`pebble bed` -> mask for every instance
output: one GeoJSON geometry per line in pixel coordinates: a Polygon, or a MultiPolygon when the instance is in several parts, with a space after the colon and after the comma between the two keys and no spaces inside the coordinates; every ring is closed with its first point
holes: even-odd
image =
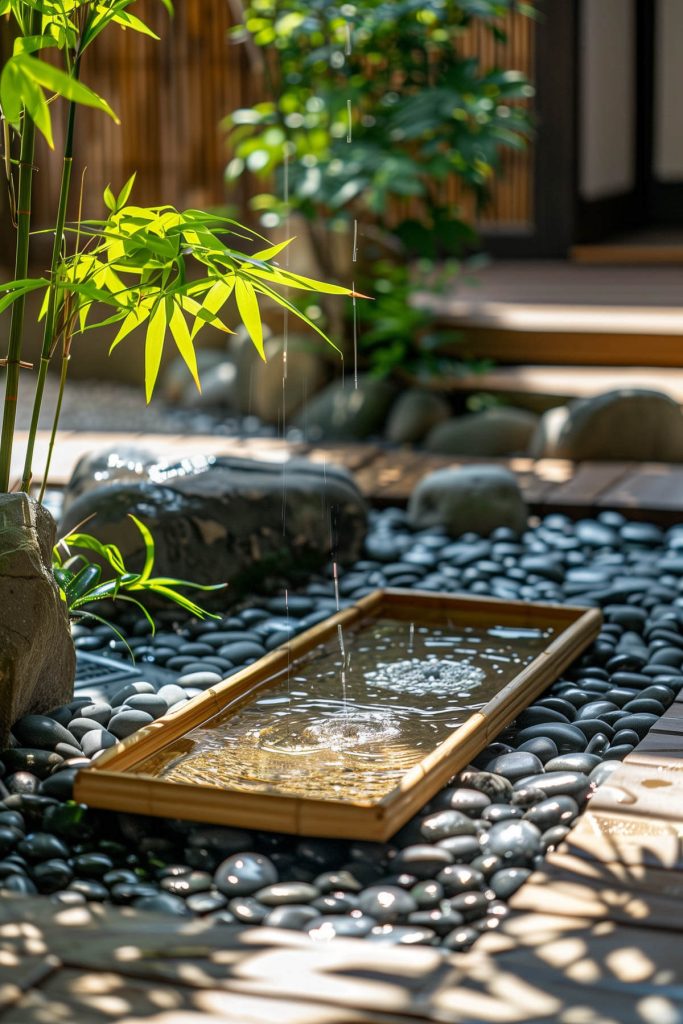
{"type": "MultiPolygon", "coordinates": [[[[15,725],[16,745],[0,754],[0,887],[15,893],[43,894],[62,906],[97,900],[223,923],[261,924],[304,931],[317,941],[350,935],[376,942],[432,945],[455,951],[468,948],[482,932],[496,928],[508,911],[507,900],[566,834],[594,790],[638,743],[674,699],[683,679],[683,524],[666,532],[652,524],[628,521],[613,511],[575,524],[561,514],[549,515],[520,538],[503,528],[487,539],[468,534],[454,541],[437,529],[411,532],[401,509],[373,513],[364,558],[339,576],[342,605],[384,585],[600,606],[606,622],[594,645],[554,684],[387,844],[301,838],[93,811],[69,800],[75,771],[100,752],[335,611],[332,577],[315,577],[301,593],[263,598],[221,620],[175,626],[165,617],[154,640],[140,620],[133,627],[131,644],[140,663],[153,661],[177,672],[177,682],[159,687],[147,682],[127,684],[108,704],[83,696],[45,716],[29,716],[15,725]]],[[[98,627],[76,631],[77,647],[122,657],[121,644],[98,627]]]]}

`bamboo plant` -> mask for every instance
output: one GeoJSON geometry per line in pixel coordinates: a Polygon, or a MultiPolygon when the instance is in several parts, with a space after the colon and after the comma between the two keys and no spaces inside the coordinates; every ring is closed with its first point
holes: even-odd
{"type": "MultiPolygon", "coordinates": [[[[69,224],[68,211],[78,197],[72,195],[72,172],[78,106],[90,106],[118,122],[118,117],[106,101],[81,81],[82,57],[103,32],[118,29],[158,38],[133,11],[135,0],[0,0],[0,14],[12,22],[14,43],[0,73],[3,160],[11,213],[16,229],[14,278],[0,287],[0,314],[8,310],[10,321],[6,354],[0,361],[6,372],[0,436],[0,493],[10,491],[17,405],[24,398],[25,371],[35,369],[30,429],[19,489],[29,492],[33,478],[36,439],[47,374],[54,360],[60,361],[60,384],[47,460],[38,500],[42,500],[55,441],[74,338],[102,324],[112,326],[112,350],[137,328],[144,329],[146,401],[152,399],[166,342],[174,343],[199,389],[195,347],[197,336],[207,323],[230,334],[226,318],[232,303],[261,357],[265,359],[260,304],[263,299],[276,302],[333,343],[288,297],[289,289],[336,295],[351,295],[349,289],[295,275],[277,265],[277,257],[292,239],[277,245],[228,218],[194,209],[180,211],[166,204],[146,209],[131,203],[134,175],[117,193],[108,186],[103,197],[106,217],[69,224]],[[34,179],[36,133],[40,133],[54,153],[53,121],[57,117],[64,117],[61,181],[55,214],[51,262],[45,273],[31,275],[31,196],[34,179]],[[35,292],[42,296],[42,346],[37,367],[31,367],[24,358],[26,298],[35,292]]],[[[97,581],[89,590],[81,585],[95,577],[80,560],[77,573],[57,555],[54,570],[66,601],[82,603],[85,592],[112,597],[112,589],[97,581]]],[[[140,580],[122,567],[114,593],[137,587],[140,580]]],[[[172,0],[158,0],[172,14],[172,0]]],[[[172,592],[177,581],[162,581],[172,592]]],[[[177,592],[165,595],[182,604],[177,592]]],[[[118,574],[111,558],[107,565],[118,574]]]]}

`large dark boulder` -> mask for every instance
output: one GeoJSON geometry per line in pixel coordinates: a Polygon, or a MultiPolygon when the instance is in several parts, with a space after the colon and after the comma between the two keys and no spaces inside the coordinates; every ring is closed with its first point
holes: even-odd
{"type": "Polygon", "coordinates": [[[131,472],[130,462],[121,466],[122,480],[116,478],[116,469],[110,469],[108,482],[97,487],[97,460],[89,459],[90,483],[83,467],[77,467],[67,493],[66,510],[59,530],[63,534],[87,519],[87,530],[102,539],[117,544],[131,568],[140,568],[144,559],[140,536],[129,517],[131,513],[146,523],[156,542],[155,574],[173,576],[203,584],[228,583],[228,589],[215,595],[201,595],[200,603],[224,607],[255,588],[293,578],[299,571],[308,572],[330,565],[332,560],[349,564],[360,556],[366,531],[367,508],[360,493],[347,471],[294,458],[285,464],[228,457],[218,457],[161,466],[136,466],[142,473],[131,472]]]}
{"type": "Polygon", "coordinates": [[[62,600],[52,572],[52,549],[55,538],[55,524],[48,512],[24,493],[0,494],[0,742],[5,746],[13,723],[24,715],[45,712],[72,699],[75,670],[75,655],[65,604],[62,600]]]}

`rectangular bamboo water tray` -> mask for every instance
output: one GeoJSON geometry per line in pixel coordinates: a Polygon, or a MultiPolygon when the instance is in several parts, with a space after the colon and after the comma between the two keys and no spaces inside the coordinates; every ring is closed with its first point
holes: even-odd
{"type": "Polygon", "coordinates": [[[179,712],[156,721],[107,752],[76,777],[75,798],[94,807],[313,836],[384,840],[392,835],[555,679],[597,635],[602,619],[599,610],[392,589],[375,591],[193,699],[179,712]]]}

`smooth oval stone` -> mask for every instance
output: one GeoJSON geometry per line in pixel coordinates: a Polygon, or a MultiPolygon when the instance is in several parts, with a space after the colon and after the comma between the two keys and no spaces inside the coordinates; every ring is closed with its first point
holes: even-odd
{"type": "Polygon", "coordinates": [[[462,812],[450,809],[437,812],[423,819],[420,824],[420,830],[425,839],[432,842],[452,836],[467,836],[474,835],[476,830],[471,818],[462,812]]]}
{"type": "Polygon", "coordinates": [[[585,750],[586,744],[586,738],[582,731],[572,724],[556,723],[549,723],[545,725],[531,726],[520,731],[517,735],[518,744],[534,739],[542,738],[552,740],[560,753],[571,752],[581,752],[585,750]]]}
{"type": "Polygon", "coordinates": [[[541,832],[537,827],[530,822],[522,819],[517,821],[503,822],[493,825],[482,841],[485,852],[494,854],[500,857],[506,865],[516,866],[521,862],[529,861],[539,852],[541,832]]]}
{"type": "Polygon", "coordinates": [[[220,673],[212,671],[203,670],[199,671],[187,672],[177,678],[178,685],[184,688],[195,688],[201,690],[206,690],[222,681],[223,677],[220,673]]]}
{"type": "Polygon", "coordinates": [[[463,919],[467,922],[483,916],[486,912],[488,907],[489,901],[488,897],[483,893],[478,891],[466,891],[448,898],[441,903],[442,909],[448,909],[462,915],[463,919]]]}
{"type": "Polygon", "coordinates": [[[318,890],[323,894],[330,892],[337,892],[341,891],[355,893],[359,892],[363,887],[350,871],[346,870],[324,872],[314,878],[313,883],[318,890]]]}
{"type": "Polygon", "coordinates": [[[611,741],[613,746],[618,746],[622,744],[628,744],[635,747],[639,742],[641,740],[636,732],[630,729],[621,729],[615,733],[611,741]]]}
{"type": "Polygon", "coordinates": [[[6,771],[13,773],[20,771],[28,771],[42,780],[49,775],[53,769],[63,763],[63,758],[55,752],[36,748],[15,747],[4,751],[2,755],[3,761],[6,771]]]}
{"type": "Polygon", "coordinates": [[[576,714],[576,707],[570,702],[558,696],[552,696],[537,701],[535,706],[547,707],[560,712],[564,715],[565,719],[569,721],[573,720],[576,714]]]}
{"type": "Polygon", "coordinates": [[[249,660],[258,659],[267,653],[266,649],[263,645],[252,640],[240,640],[242,641],[230,642],[222,646],[218,649],[218,653],[229,660],[236,665],[240,665],[249,660]]]}
{"type": "Polygon", "coordinates": [[[634,698],[639,691],[629,688],[610,688],[609,695],[610,700],[620,708],[623,708],[624,705],[634,698]]]}
{"type": "Polygon", "coordinates": [[[3,856],[11,851],[24,837],[23,831],[11,825],[0,825],[0,856],[3,856]]]}
{"type": "Polygon", "coordinates": [[[83,752],[87,757],[92,757],[101,750],[107,749],[116,745],[117,739],[112,733],[107,730],[101,729],[99,730],[91,730],[84,735],[81,741],[83,752]]]}
{"type": "Polygon", "coordinates": [[[511,782],[523,777],[542,772],[543,764],[537,756],[530,752],[519,750],[496,757],[486,765],[487,771],[502,775],[511,782]]]}
{"type": "Polygon", "coordinates": [[[101,902],[106,901],[109,897],[109,892],[107,888],[98,881],[93,879],[84,879],[76,878],[69,884],[69,890],[80,892],[85,896],[86,900],[93,902],[101,902]]]}
{"type": "Polygon", "coordinates": [[[40,785],[40,794],[45,796],[54,798],[61,801],[67,801],[72,799],[75,780],[81,767],[76,766],[69,767],[54,774],[43,781],[40,785]]]}
{"type": "Polygon", "coordinates": [[[466,925],[455,929],[444,938],[441,943],[442,947],[454,952],[459,952],[467,949],[478,939],[480,934],[475,928],[466,925]]]}
{"type": "Polygon", "coordinates": [[[534,824],[543,832],[556,825],[570,822],[579,814],[579,807],[576,801],[571,796],[561,795],[543,800],[529,808],[525,813],[524,818],[534,824]]]}
{"type": "Polygon", "coordinates": [[[653,714],[641,713],[635,714],[630,714],[621,719],[619,723],[621,729],[631,729],[636,732],[641,740],[659,720],[659,716],[653,714]]]}
{"type": "Polygon", "coordinates": [[[111,858],[105,854],[97,852],[87,852],[79,855],[73,858],[72,862],[77,874],[89,878],[100,878],[113,869],[113,863],[111,858]]]}
{"type": "Polygon", "coordinates": [[[26,829],[26,823],[23,815],[17,811],[9,810],[0,810],[0,826],[8,826],[18,830],[22,833],[25,833],[26,829]]]}
{"type": "Polygon", "coordinates": [[[35,866],[32,872],[32,877],[40,892],[45,893],[53,893],[67,886],[73,878],[73,870],[65,860],[56,858],[41,862],[35,866]]]}
{"type": "MultiPolygon", "coordinates": [[[[273,862],[263,855],[255,852],[246,852],[233,855],[222,862],[216,870],[214,877],[214,884],[219,891],[230,897],[251,895],[268,886],[275,884],[279,881],[278,871],[273,862]]],[[[320,891],[316,888],[316,896],[320,891]]]]}
{"type": "Polygon", "coordinates": [[[433,929],[409,925],[384,924],[375,926],[367,936],[366,940],[371,942],[395,945],[415,945],[419,944],[430,945],[437,945],[438,939],[433,929]]]}
{"type": "Polygon", "coordinates": [[[296,930],[305,930],[312,922],[320,917],[320,911],[311,906],[303,904],[299,905],[276,906],[269,912],[262,922],[264,926],[296,930]]]}
{"type": "Polygon", "coordinates": [[[606,605],[603,609],[603,613],[608,621],[617,623],[627,629],[641,632],[645,626],[647,619],[647,614],[643,609],[632,605],[616,604],[606,605]]]}
{"type": "Polygon", "coordinates": [[[518,716],[516,723],[519,728],[525,728],[529,726],[551,722],[568,723],[570,720],[568,716],[562,712],[545,706],[534,706],[532,705],[518,716]]]}
{"type": "Polygon", "coordinates": [[[354,894],[338,892],[323,895],[312,901],[311,906],[320,914],[350,913],[358,908],[358,897],[354,894]]]}
{"type": "Polygon", "coordinates": [[[572,826],[560,824],[551,827],[543,833],[541,841],[541,849],[544,854],[550,853],[559,847],[570,833],[572,826]]]}
{"type": "Polygon", "coordinates": [[[454,863],[452,855],[446,850],[425,844],[414,844],[399,851],[391,862],[391,868],[397,873],[405,872],[413,874],[419,879],[430,879],[436,877],[438,872],[454,863]]]}
{"type": "Polygon", "coordinates": [[[463,783],[468,787],[481,792],[488,796],[491,802],[504,802],[511,797],[512,787],[509,781],[501,776],[487,771],[479,771],[473,772],[466,770],[459,775],[463,783]]]}
{"type": "Polygon", "coordinates": [[[76,721],[79,717],[97,722],[101,726],[106,726],[111,718],[113,711],[110,704],[103,702],[98,702],[90,704],[83,705],[76,714],[70,721],[69,725],[76,721]]]}
{"type": "Polygon", "coordinates": [[[549,760],[558,755],[558,747],[554,741],[545,737],[538,737],[519,744],[518,748],[518,752],[528,752],[534,754],[544,765],[549,760]]]}
{"type": "Polygon", "coordinates": [[[186,905],[189,911],[195,914],[202,916],[222,910],[227,904],[227,900],[225,896],[214,891],[198,892],[190,894],[186,900],[186,905]]]}
{"type": "Polygon", "coordinates": [[[17,846],[17,852],[31,861],[54,859],[68,859],[70,852],[65,843],[59,837],[43,832],[32,832],[24,837],[17,846]]]}
{"type": "Polygon", "coordinates": [[[353,938],[362,938],[368,935],[378,922],[373,918],[363,914],[358,916],[344,915],[321,915],[311,920],[306,928],[309,937],[315,941],[328,941],[334,938],[348,937],[353,938]]]}
{"type": "Polygon", "coordinates": [[[153,716],[143,711],[132,709],[118,711],[109,722],[108,731],[118,739],[124,739],[146,725],[151,724],[154,720],[153,716]]]}
{"type": "Polygon", "coordinates": [[[600,700],[598,701],[592,701],[582,706],[578,711],[574,722],[578,725],[579,720],[598,718],[602,715],[607,712],[618,710],[617,706],[609,700],[600,700]]]}
{"type": "Polygon", "coordinates": [[[483,808],[493,801],[484,792],[464,786],[456,788],[447,788],[439,792],[432,802],[434,809],[451,809],[458,810],[473,818],[479,817],[483,808]]]}
{"type": "Polygon", "coordinates": [[[436,879],[442,886],[447,897],[457,895],[463,892],[478,889],[484,884],[484,874],[473,866],[451,865],[440,871],[436,879]]]}
{"type": "Polygon", "coordinates": [[[378,885],[369,887],[358,895],[358,905],[360,910],[380,923],[390,923],[418,909],[415,901],[410,893],[397,886],[382,886],[378,885]]]}
{"type": "Polygon", "coordinates": [[[5,777],[4,784],[8,792],[13,796],[18,797],[29,796],[37,793],[40,785],[40,780],[35,774],[25,771],[19,771],[5,777]]]}
{"type": "Polygon", "coordinates": [[[475,835],[458,835],[447,837],[438,841],[437,846],[442,849],[446,849],[451,855],[456,864],[464,864],[468,863],[481,852],[479,840],[475,835]]]}
{"type": "Polygon", "coordinates": [[[463,915],[447,906],[445,909],[437,908],[416,911],[408,915],[408,924],[416,927],[433,929],[438,935],[444,935],[464,923],[463,915]]]}
{"type": "MultiPolygon", "coordinates": [[[[581,731],[588,741],[599,734],[603,734],[610,738],[614,733],[614,727],[612,726],[603,719],[583,719],[575,723],[577,729],[581,731]]],[[[624,712],[616,712],[622,717],[624,712]]],[[[586,745],[586,751],[591,752],[586,745]]]]}
{"type": "Polygon", "coordinates": [[[559,755],[546,763],[545,768],[547,772],[560,771],[581,772],[588,775],[600,762],[600,757],[596,755],[584,753],[571,753],[559,755]]]}
{"type": "Polygon", "coordinates": [[[174,683],[169,683],[161,687],[156,695],[165,701],[169,709],[182,701],[186,700],[186,691],[181,687],[174,683]]]}
{"type": "Polygon", "coordinates": [[[627,756],[632,753],[634,748],[632,744],[622,744],[616,745],[609,745],[604,752],[609,756],[610,759],[617,759],[621,761],[627,756]]]}
{"type": "Polygon", "coordinates": [[[419,909],[424,910],[432,909],[438,906],[440,902],[445,896],[445,891],[441,883],[433,879],[418,882],[410,890],[410,894],[415,901],[419,909]]]}
{"type": "MultiPolygon", "coordinates": [[[[163,878],[159,884],[162,890],[184,898],[199,893],[203,893],[211,889],[213,882],[213,876],[207,872],[196,870],[179,876],[163,878]]],[[[228,902],[224,899],[223,906],[228,902]]]]}
{"type": "Polygon", "coordinates": [[[72,743],[72,738],[68,730],[52,718],[42,715],[26,715],[18,720],[12,727],[12,733],[23,747],[35,747],[52,751],[57,742],[72,743]]]}
{"type": "Polygon", "coordinates": [[[79,743],[78,745],[75,741],[71,744],[61,743],[56,744],[55,749],[55,753],[60,755],[65,761],[83,757],[82,750],[79,743]]]}
{"type": "Polygon", "coordinates": [[[133,906],[138,909],[176,916],[189,916],[190,912],[187,907],[184,900],[169,893],[160,892],[153,895],[141,896],[134,900],[133,906]]]}
{"type": "Polygon", "coordinates": [[[683,664],[683,650],[676,647],[668,646],[668,647],[659,647],[649,659],[649,664],[652,665],[670,666],[676,668],[680,668],[683,664]]]}
{"type": "Polygon", "coordinates": [[[581,801],[589,789],[589,782],[585,774],[579,771],[549,771],[543,774],[532,776],[515,782],[515,789],[524,789],[528,788],[537,790],[548,796],[570,795],[581,801]]]}
{"type": "Polygon", "coordinates": [[[37,894],[38,890],[35,884],[25,875],[17,873],[8,875],[2,880],[2,888],[12,892],[20,893],[26,895],[33,895],[37,894]]]}
{"type": "Polygon", "coordinates": [[[137,694],[128,698],[120,708],[125,709],[130,708],[137,711],[141,711],[146,713],[154,719],[161,717],[166,714],[168,707],[165,701],[157,694],[137,694]]]}
{"type": "Polygon", "coordinates": [[[510,868],[505,868],[494,873],[490,879],[490,885],[496,895],[500,899],[507,899],[516,892],[531,874],[531,869],[520,867],[512,867],[510,868]]]}
{"type": "Polygon", "coordinates": [[[90,731],[101,731],[104,725],[96,720],[83,717],[77,717],[70,722],[68,727],[69,731],[72,735],[72,744],[74,737],[80,743],[84,735],[90,731]]]}
{"type": "Polygon", "coordinates": [[[519,807],[507,804],[491,804],[482,811],[482,821],[493,823],[500,821],[521,817],[523,812],[519,807]]]}
{"type": "Polygon", "coordinates": [[[111,699],[112,708],[116,708],[125,702],[130,697],[142,693],[153,693],[157,692],[157,687],[146,681],[139,681],[126,684],[120,689],[116,693],[111,699]]]}
{"type": "Polygon", "coordinates": [[[153,897],[159,894],[157,887],[150,883],[138,881],[134,882],[120,881],[111,886],[110,895],[112,902],[118,905],[128,905],[133,903],[137,899],[145,897],[153,897]]]}
{"type": "Polygon", "coordinates": [[[654,699],[641,697],[632,700],[624,706],[624,710],[629,713],[639,713],[643,712],[660,716],[664,713],[665,708],[660,702],[654,699]]]}
{"type": "Polygon", "coordinates": [[[657,700],[667,709],[673,701],[675,694],[679,688],[678,684],[673,690],[671,687],[661,684],[655,683],[640,691],[640,697],[657,700]]]}
{"type": "Polygon", "coordinates": [[[278,906],[299,903],[306,903],[321,895],[316,887],[309,883],[292,881],[294,882],[277,882],[266,886],[258,890],[255,894],[255,898],[266,906],[278,906]]]}

